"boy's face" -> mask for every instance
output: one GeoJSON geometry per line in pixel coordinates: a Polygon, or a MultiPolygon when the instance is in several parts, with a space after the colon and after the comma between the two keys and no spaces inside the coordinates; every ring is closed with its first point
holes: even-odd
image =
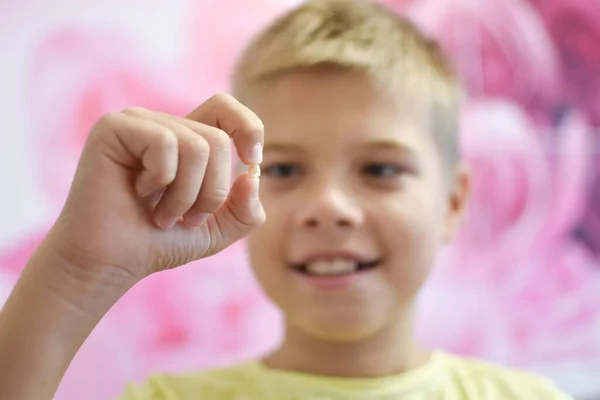
{"type": "Polygon", "coordinates": [[[268,220],[249,237],[249,250],[252,264],[258,279],[266,292],[284,313],[288,324],[326,340],[346,341],[364,338],[394,323],[411,310],[413,302],[433,263],[439,246],[452,235],[465,202],[468,178],[460,169],[456,176],[445,172],[439,149],[426,129],[425,119],[414,104],[375,87],[368,78],[357,72],[305,71],[290,73],[264,85],[246,101],[265,123],[265,143],[260,194],[268,220]]]}

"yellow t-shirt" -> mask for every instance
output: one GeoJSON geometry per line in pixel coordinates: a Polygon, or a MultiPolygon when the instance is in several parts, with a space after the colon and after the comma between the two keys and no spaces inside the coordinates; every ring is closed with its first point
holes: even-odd
{"type": "Polygon", "coordinates": [[[199,373],[174,375],[157,375],[150,378],[144,385],[138,386],[131,385],[121,400],[336,400],[382,400],[386,399],[419,400],[566,400],[571,398],[562,393],[547,379],[527,373],[507,369],[484,362],[456,357],[437,351],[428,363],[420,368],[400,375],[371,379],[337,378],[274,370],[268,368],[259,362],[246,363],[232,368],[199,373]]]}

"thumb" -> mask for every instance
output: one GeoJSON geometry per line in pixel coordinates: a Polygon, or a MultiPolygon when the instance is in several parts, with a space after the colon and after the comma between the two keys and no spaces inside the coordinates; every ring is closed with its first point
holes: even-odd
{"type": "Polygon", "coordinates": [[[207,252],[207,256],[212,255],[220,251],[246,236],[255,228],[264,222],[266,218],[265,212],[259,198],[259,175],[247,172],[240,175],[234,182],[225,203],[207,220],[210,238],[210,246],[207,252]]]}

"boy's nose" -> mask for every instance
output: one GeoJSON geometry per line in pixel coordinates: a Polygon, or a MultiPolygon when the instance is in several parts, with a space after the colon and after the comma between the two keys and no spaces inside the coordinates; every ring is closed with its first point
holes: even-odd
{"type": "Polygon", "coordinates": [[[300,224],[307,228],[351,228],[360,225],[363,220],[363,213],[355,197],[344,193],[339,190],[330,189],[317,193],[312,192],[312,196],[308,196],[304,204],[300,206],[298,215],[300,224]]]}

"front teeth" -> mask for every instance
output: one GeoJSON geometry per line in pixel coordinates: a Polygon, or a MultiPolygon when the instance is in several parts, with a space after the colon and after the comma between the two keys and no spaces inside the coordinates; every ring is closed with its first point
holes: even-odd
{"type": "Polygon", "coordinates": [[[316,275],[340,275],[350,273],[358,270],[358,263],[354,261],[350,260],[342,259],[334,259],[336,260],[329,261],[321,260],[309,263],[306,266],[306,272],[316,275]]]}

